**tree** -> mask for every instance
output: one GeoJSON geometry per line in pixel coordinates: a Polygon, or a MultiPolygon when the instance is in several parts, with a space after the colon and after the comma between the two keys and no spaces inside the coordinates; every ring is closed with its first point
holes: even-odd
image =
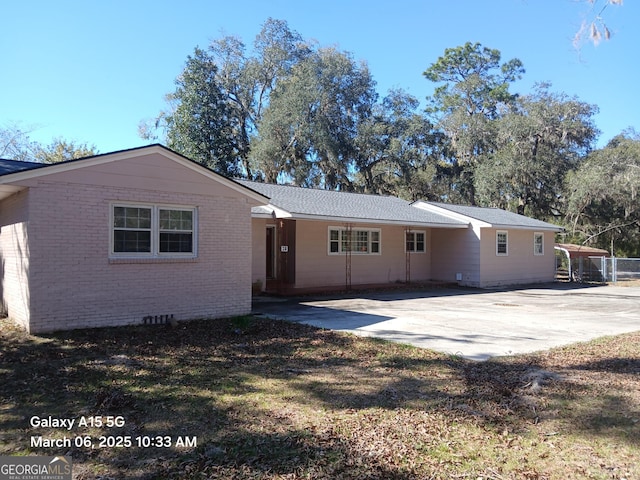
{"type": "Polygon", "coordinates": [[[204,146],[206,136],[216,140],[216,147],[209,148],[208,160],[202,152],[200,160],[222,172],[245,175],[252,179],[256,175],[250,157],[251,142],[257,134],[257,126],[269,101],[271,92],[275,86],[310,49],[296,32],[290,30],[286,22],[269,18],[256,38],[251,53],[239,37],[227,36],[213,41],[207,50],[196,49],[198,53],[189,59],[183,75],[178,79],[176,92],[168,96],[169,112],[161,112],[152,125],[142,123],[139,129],[142,138],[156,138],[159,129],[167,142],[173,137],[175,149],[186,155],[193,155],[186,147],[194,142],[181,143],[176,140],[197,134],[196,143],[204,146]],[[219,121],[203,122],[201,116],[206,110],[219,112],[219,121]],[[208,97],[216,100],[208,102],[210,106],[198,105],[197,99],[208,97]],[[188,129],[190,115],[201,130],[188,129]],[[216,150],[218,155],[226,155],[227,159],[214,161],[211,156],[216,150]],[[177,119],[173,117],[184,102],[177,119]],[[180,129],[176,131],[176,119],[180,121],[180,129]]]}
{"type": "Polygon", "coordinates": [[[484,156],[492,150],[495,133],[493,121],[498,118],[501,105],[512,104],[517,97],[509,92],[510,84],[520,78],[524,71],[521,60],[514,59],[501,64],[501,53],[497,50],[487,48],[478,43],[467,42],[464,46],[446,49],[444,54],[424,72],[424,76],[432,82],[441,83],[430,98],[430,111],[451,142],[453,157],[452,172],[459,177],[458,189],[469,204],[475,205],[474,169],[484,156]]]}
{"type": "Polygon", "coordinates": [[[73,141],[68,141],[61,138],[56,138],[52,143],[45,147],[39,145],[35,150],[34,157],[35,161],[45,163],[55,163],[87,157],[97,155],[96,146],[85,143],[77,143],[73,141]]]}
{"type": "Polygon", "coordinates": [[[0,128],[0,158],[23,161],[33,161],[33,155],[39,145],[29,138],[29,132],[24,130],[16,124],[11,124],[4,128],[0,128]]]}
{"type": "Polygon", "coordinates": [[[232,122],[225,96],[217,80],[217,67],[212,57],[203,50],[196,48],[193,55],[188,57],[185,68],[176,81],[176,91],[168,96],[168,100],[175,105],[173,111],[164,115],[167,130],[166,137],[168,146],[186,156],[224,175],[235,175],[239,173],[238,156],[232,133],[232,122]]]}
{"type": "Polygon", "coordinates": [[[356,145],[355,168],[357,172],[356,179],[359,188],[366,192],[395,195],[413,200],[420,198],[437,198],[434,189],[438,160],[440,156],[439,148],[442,142],[442,135],[435,131],[430,121],[422,114],[417,113],[419,103],[417,99],[401,90],[391,90],[380,104],[375,105],[371,115],[359,123],[356,145]]]}
{"type": "Polygon", "coordinates": [[[251,163],[250,154],[252,140],[258,134],[258,125],[261,121],[264,112],[269,103],[271,94],[279,80],[286,77],[294,66],[308,55],[311,50],[298,33],[290,29],[286,21],[268,18],[254,42],[252,55],[248,54],[242,41],[236,37],[225,37],[211,43],[210,50],[220,68],[219,80],[227,96],[232,117],[235,125],[234,134],[243,163],[248,176],[253,177],[252,170],[256,167],[251,163]]]}
{"type": "Polygon", "coordinates": [[[278,183],[281,174],[286,174],[296,185],[304,185],[309,181],[310,171],[312,166],[307,154],[311,151],[311,119],[307,111],[313,100],[313,95],[311,89],[297,88],[304,81],[296,81],[295,75],[280,81],[278,90],[273,93],[271,107],[267,108],[261,121],[259,133],[252,140],[251,148],[252,164],[263,174],[263,180],[269,183],[278,183]]]}
{"type": "Polygon", "coordinates": [[[273,180],[276,171],[283,171],[290,175],[298,184],[322,186],[329,189],[353,189],[351,174],[358,124],[369,115],[377,97],[373,80],[366,64],[355,62],[349,54],[330,48],[325,48],[311,54],[292,67],[290,74],[279,80],[271,95],[270,102],[259,125],[259,134],[252,146],[255,160],[267,174],[267,180],[273,180]]]}
{"type": "Polygon", "coordinates": [[[44,163],[54,163],[96,155],[97,151],[95,146],[90,146],[86,143],[77,143],[74,141],[68,141],[61,138],[54,139],[48,146],[44,146],[37,142],[30,139],[29,133],[21,128],[16,124],[0,130],[0,158],[4,158],[14,160],[44,163]]]}
{"type": "Polygon", "coordinates": [[[567,219],[570,229],[576,240],[610,249],[611,254],[625,254],[631,256],[640,256],[640,202],[638,198],[640,194],[640,135],[631,130],[613,138],[604,148],[591,152],[583,164],[567,177],[568,205],[567,219]]]}
{"type": "Polygon", "coordinates": [[[548,85],[542,84],[537,86],[533,94],[519,97],[501,117],[495,120],[496,134],[493,151],[487,155],[483,163],[478,165],[475,174],[475,186],[482,203],[508,209],[515,209],[518,213],[546,217],[560,215],[563,184],[566,173],[577,167],[582,158],[589,152],[597,134],[592,118],[597,111],[596,107],[566,96],[549,92],[548,85]]]}

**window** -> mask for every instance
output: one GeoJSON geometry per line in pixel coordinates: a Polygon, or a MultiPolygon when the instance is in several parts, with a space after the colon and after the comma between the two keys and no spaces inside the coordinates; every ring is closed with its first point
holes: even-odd
{"type": "Polygon", "coordinates": [[[415,253],[424,253],[426,250],[425,236],[425,232],[417,231],[407,231],[406,234],[406,238],[405,251],[415,253]]]}
{"type": "Polygon", "coordinates": [[[192,207],[179,207],[156,205],[129,205],[113,204],[112,209],[112,227],[111,254],[117,256],[149,257],[164,256],[196,256],[196,244],[195,239],[196,209],[192,207]]]}
{"type": "Polygon", "coordinates": [[[536,233],[538,232],[534,233],[534,255],[539,256],[544,255],[544,234],[542,233],[536,233]]]}
{"type": "Polygon", "coordinates": [[[172,210],[159,208],[159,253],[193,253],[193,210],[172,210]]]}
{"type": "Polygon", "coordinates": [[[339,254],[349,252],[356,254],[380,254],[380,230],[374,229],[357,229],[349,230],[339,227],[329,227],[329,243],[328,254],[339,254]]]}
{"type": "Polygon", "coordinates": [[[339,230],[330,230],[330,247],[329,252],[332,253],[339,253],[340,251],[340,237],[341,231],[339,230]]]}
{"type": "Polygon", "coordinates": [[[370,242],[371,247],[370,249],[371,253],[378,254],[380,253],[380,231],[374,230],[372,230],[371,233],[371,244],[370,242]]]}
{"type": "Polygon", "coordinates": [[[497,231],[496,236],[496,254],[499,256],[508,256],[508,232],[504,231],[497,231]]]}
{"type": "MultiPolygon", "coordinates": [[[[369,231],[363,230],[353,230],[351,233],[351,248],[352,252],[365,253],[369,253],[369,231]]],[[[348,245],[343,242],[343,250],[347,252],[348,245]]],[[[344,237],[348,237],[348,231],[343,231],[344,237]]]]}
{"type": "Polygon", "coordinates": [[[113,215],[113,253],[119,253],[123,252],[132,253],[151,253],[151,214],[152,210],[150,208],[138,207],[114,206],[113,215]]]}

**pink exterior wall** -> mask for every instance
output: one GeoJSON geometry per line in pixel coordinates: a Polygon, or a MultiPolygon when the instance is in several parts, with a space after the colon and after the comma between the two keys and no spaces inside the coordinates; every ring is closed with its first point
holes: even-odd
{"type": "Polygon", "coordinates": [[[251,238],[250,201],[241,194],[160,155],[148,155],[139,158],[105,164],[42,177],[29,190],[29,316],[31,333],[64,329],[141,323],[146,315],[173,315],[177,319],[211,318],[247,314],[251,308],[251,238]],[[140,202],[198,207],[198,254],[196,259],[114,259],[109,256],[111,202],[140,202]]]}
{"type": "Polygon", "coordinates": [[[554,232],[541,232],[544,236],[544,256],[534,255],[534,231],[512,229],[508,230],[508,256],[496,256],[496,231],[502,229],[484,228],[482,232],[480,261],[482,266],[481,273],[480,287],[485,287],[509,285],[549,282],[554,281],[555,269],[554,232]]]}
{"type": "MultiPolygon", "coordinates": [[[[425,254],[411,254],[411,281],[434,280],[457,283],[464,286],[483,287],[548,282],[554,281],[555,264],[554,249],[554,231],[539,232],[544,234],[544,256],[535,256],[533,248],[534,230],[508,230],[508,256],[496,256],[496,229],[482,228],[476,225],[463,229],[415,229],[426,231],[427,250],[425,254]]],[[[328,227],[344,227],[336,222],[328,222],[296,220],[296,289],[309,289],[323,287],[344,287],[346,279],[346,255],[328,255],[328,227]]],[[[372,224],[354,225],[353,229],[381,228],[381,255],[351,255],[351,268],[352,286],[405,282],[404,227],[372,224]]],[[[268,220],[253,218],[254,249],[259,248],[259,255],[254,250],[253,261],[253,280],[265,278],[265,230],[268,220]]]]}
{"type": "Polygon", "coordinates": [[[508,256],[496,256],[496,231],[501,229],[485,228],[474,226],[464,230],[456,230],[434,229],[432,235],[433,247],[432,274],[434,279],[446,281],[455,281],[462,286],[483,287],[548,282],[553,281],[555,272],[554,233],[549,231],[544,232],[544,256],[535,256],[533,250],[534,230],[503,229],[508,232],[508,256]],[[457,280],[456,274],[461,274],[462,280],[457,280]]]}
{"type": "Polygon", "coordinates": [[[480,246],[479,237],[480,233],[478,228],[469,227],[465,229],[433,229],[432,234],[432,275],[434,280],[450,282],[457,282],[461,285],[470,286],[479,286],[480,280],[480,246]],[[457,280],[456,274],[461,274],[461,280],[457,280]]]}
{"type": "MultiPolygon", "coordinates": [[[[308,221],[297,220],[296,237],[296,288],[344,287],[346,279],[346,256],[342,254],[337,255],[328,253],[329,227],[345,227],[337,222],[308,221]]],[[[379,284],[406,282],[405,228],[401,226],[366,224],[353,224],[352,229],[380,229],[381,242],[380,246],[381,254],[351,254],[351,285],[379,284]]],[[[431,279],[431,243],[429,230],[417,228],[415,230],[425,231],[427,253],[411,253],[410,272],[412,282],[431,279]]]]}
{"type": "Polygon", "coordinates": [[[17,323],[28,330],[30,303],[30,294],[29,283],[30,263],[29,259],[30,253],[28,225],[29,225],[29,211],[28,207],[29,195],[28,190],[24,190],[5,199],[0,204],[0,239],[1,281],[0,287],[3,313],[10,317],[17,323]]]}

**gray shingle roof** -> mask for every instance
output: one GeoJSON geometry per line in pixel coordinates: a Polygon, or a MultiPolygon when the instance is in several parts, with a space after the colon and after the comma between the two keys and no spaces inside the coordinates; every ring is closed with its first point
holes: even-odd
{"type": "Polygon", "coordinates": [[[556,229],[560,230],[562,228],[550,223],[538,220],[511,212],[496,208],[490,208],[469,206],[455,205],[433,202],[423,202],[476,220],[488,223],[496,227],[512,227],[527,228],[556,229]]]}
{"type": "Polygon", "coordinates": [[[46,166],[46,164],[31,162],[11,160],[4,159],[0,159],[0,175],[2,175],[19,172],[20,171],[30,170],[36,168],[40,168],[46,166]]]}
{"type": "Polygon", "coordinates": [[[268,184],[242,180],[238,180],[239,183],[258,192],[270,198],[270,204],[291,214],[295,217],[332,219],[338,221],[342,220],[355,222],[390,223],[413,226],[423,226],[466,227],[468,222],[453,219],[446,216],[412,207],[409,202],[396,197],[353,193],[296,187],[292,186],[268,184]]]}

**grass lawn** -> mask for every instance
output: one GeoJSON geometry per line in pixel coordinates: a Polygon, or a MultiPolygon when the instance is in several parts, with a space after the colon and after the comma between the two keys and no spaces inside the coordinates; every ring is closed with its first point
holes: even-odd
{"type": "Polygon", "coordinates": [[[200,321],[168,326],[147,326],[66,332],[42,337],[28,336],[3,319],[0,323],[0,455],[72,454],[75,478],[80,479],[422,479],[639,479],[640,471],[640,333],[612,337],[531,355],[510,357],[478,363],[417,348],[266,319],[244,318],[231,320],[200,321]],[[42,426],[33,418],[75,419],[71,429],[42,426]],[[59,448],[32,446],[33,437],[73,443],[59,448]]]}

